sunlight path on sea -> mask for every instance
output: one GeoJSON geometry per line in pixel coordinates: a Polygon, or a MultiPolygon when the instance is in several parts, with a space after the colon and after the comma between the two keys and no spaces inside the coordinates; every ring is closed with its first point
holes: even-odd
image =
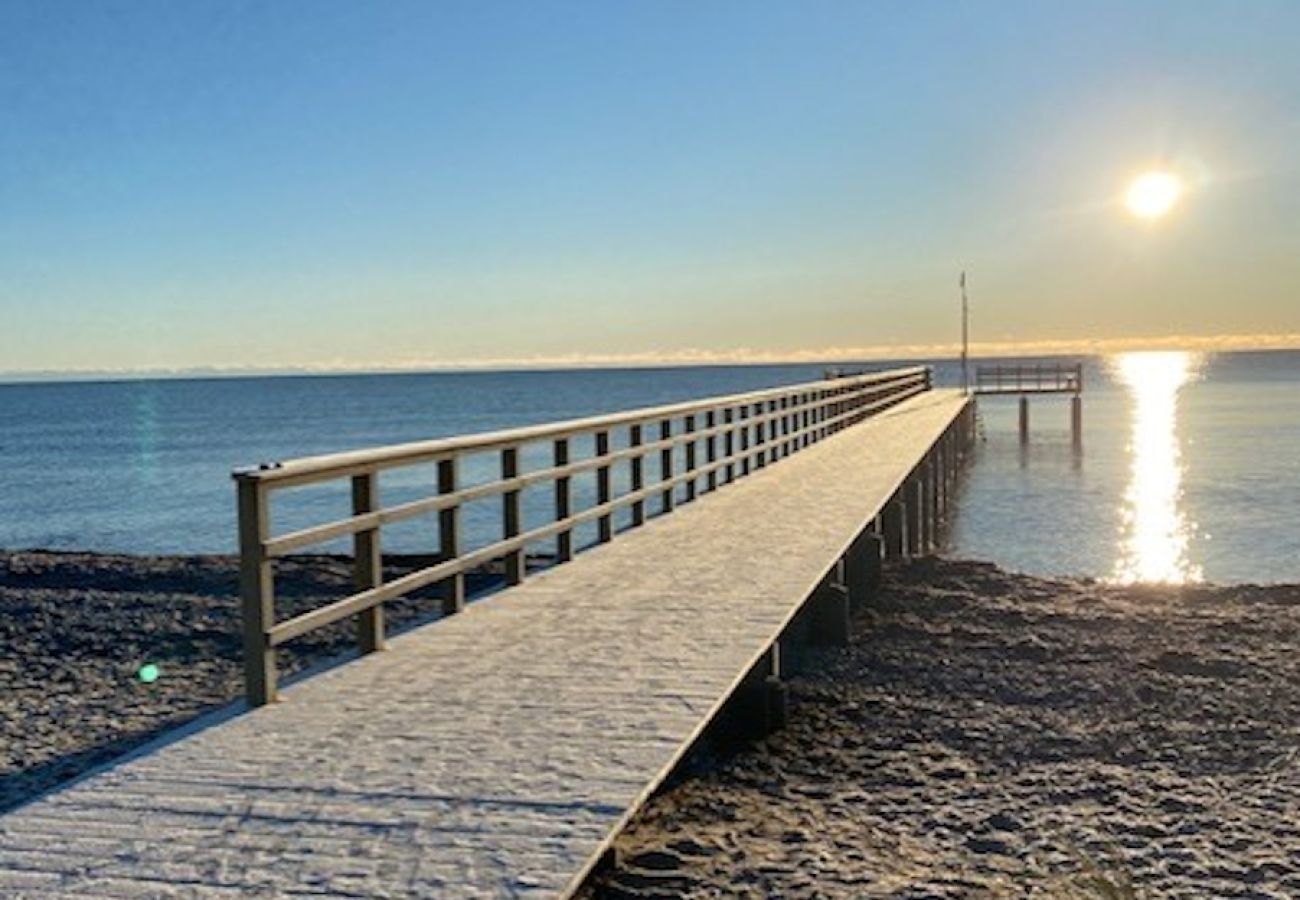
{"type": "Polygon", "coordinates": [[[1202,569],[1189,560],[1188,547],[1197,525],[1189,519],[1182,505],[1184,468],[1178,433],[1178,402],[1180,390],[1198,377],[1202,362],[1200,355],[1181,351],[1120,354],[1111,361],[1117,379],[1129,392],[1131,404],[1131,427],[1129,445],[1130,473],[1121,508],[1120,545],[1113,579],[1126,584],[1141,582],[1178,584],[1202,580],[1202,569]]]}

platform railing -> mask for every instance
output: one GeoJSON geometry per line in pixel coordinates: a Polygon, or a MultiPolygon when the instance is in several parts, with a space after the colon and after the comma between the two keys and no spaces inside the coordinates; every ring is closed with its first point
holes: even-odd
{"type": "Polygon", "coordinates": [[[931,387],[931,371],[925,367],[914,367],[496,432],[396,445],[267,464],[236,471],[246,688],[249,704],[261,705],[276,699],[277,647],[316,629],[355,615],[359,650],[370,653],[384,646],[384,603],[430,585],[442,585],[442,611],[449,615],[464,608],[467,573],[500,560],[506,585],[519,584],[528,574],[526,549],[546,542],[552,544],[554,563],[568,562],[579,549],[573,537],[578,526],[595,524],[595,544],[608,542],[626,530],[735,481],[931,387]],[[355,591],[344,598],[286,620],[276,622],[274,565],[292,552],[351,537],[355,591]],[[351,515],[274,536],[271,526],[271,495],[287,487],[350,482],[351,515]],[[385,526],[423,516],[436,516],[437,562],[388,581],[383,580],[381,533],[385,526]],[[379,474],[422,465],[435,466],[430,495],[386,507],[380,501],[379,474]],[[463,510],[468,503],[499,498],[501,538],[471,551],[464,550],[463,510]],[[525,529],[522,492],[550,484],[552,493],[549,522],[525,529]],[[482,483],[464,484],[463,463],[494,455],[497,477],[482,483]],[[592,505],[575,509],[576,478],[593,478],[592,505]],[[655,478],[647,484],[645,462],[658,456],[655,478]],[[547,462],[529,470],[522,462],[540,452],[547,462]],[[627,508],[630,519],[620,530],[614,518],[627,508]],[[579,441],[591,447],[587,455],[575,451],[579,441]]]}
{"type": "Polygon", "coordinates": [[[1083,367],[1081,363],[1056,363],[1045,363],[1004,365],[1002,364],[977,366],[975,388],[977,393],[1044,393],[1048,392],[1081,393],[1083,385],[1083,367]]]}

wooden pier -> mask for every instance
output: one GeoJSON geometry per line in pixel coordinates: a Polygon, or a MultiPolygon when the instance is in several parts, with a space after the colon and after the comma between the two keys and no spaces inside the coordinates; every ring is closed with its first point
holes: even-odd
{"type": "Polygon", "coordinates": [[[1019,434],[1022,445],[1029,442],[1029,396],[1034,395],[1071,394],[1071,427],[1072,441],[1076,447],[1082,444],[1082,409],[1083,371],[1082,363],[1047,363],[977,366],[974,390],[975,395],[1010,395],[1019,397],[1019,434]]]}
{"type": "Polygon", "coordinates": [[[961,391],[932,389],[928,370],[908,369],[474,437],[408,445],[267,466],[238,474],[250,710],[232,710],[0,818],[0,895],[104,897],[385,896],[567,896],[579,886],[627,821],[728,702],[760,730],[780,724],[782,649],[802,622],[820,642],[845,641],[850,607],[868,598],[883,558],[927,553],[937,542],[973,428],[972,403],[961,391]],[[355,542],[356,593],[288,622],[274,618],[274,561],[293,550],[342,536],[355,542]],[[361,658],[283,687],[276,685],[275,648],[320,624],[356,618],[361,658]],[[354,503],[351,516],[282,535],[271,533],[271,494],[285,487],[344,478],[354,503]],[[380,563],[381,530],[392,521],[433,516],[442,559],[423,570],[385,584],[380,563]],[[442,584],[445,618],[387,641],[383,629],[383,602],[429,584],[442,584]],[[378,480],[384,471],[429,464],[437,475],[431,496],[386,508],[379,503],[378,480]],[[502,536],[483,547],[465,550],[460,510],[485,496],[501,504],[502,536]],[[504,558],[508,589],[466,606],[463,575],[486,560],[504,558]],[[525,528],[521,492],[541,486],[554,505],[550,522],[525,528]],[[496,455],[500,477],[468,486],[457,478],[468,456],[496,455]],[[524,551],[549,541],[560,563],[532,574],[524,551]],[[584,522],[595,526],[592,547],[574,540],[584,522]]]}

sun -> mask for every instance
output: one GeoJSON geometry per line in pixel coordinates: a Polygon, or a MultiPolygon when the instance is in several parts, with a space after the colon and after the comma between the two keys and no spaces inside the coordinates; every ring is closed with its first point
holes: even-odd
{"type": "Polygon", "coordinates": [[[1181,198],[1185,190],[1183,180],[1169,171],[1151,171],[1137,177],[1130,184],[1125,193],[1124,202],[1130,213],[1139,218],[1149,220],[1159,219],[1171,211],[1181,198]]]}

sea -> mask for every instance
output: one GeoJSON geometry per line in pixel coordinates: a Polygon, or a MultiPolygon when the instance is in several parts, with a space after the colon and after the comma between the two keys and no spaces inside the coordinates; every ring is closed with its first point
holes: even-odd
{"type": "MultiPolygon", "coordinates": [[[[232,471],[238,467],[328,452],[493,430],[808,381],[823,377],[823,364],[650,368],[21,382],[0,384],[0,547],[152,554],[231,553],[237,545],[232,471]]],[[[946,552],[1033,574],[1083,576],[1125,583],[1300,583],[1300,351],[1132,353],[1084,358],[1083,440],[1072,441],[1067,397],[1032,397],[1028,443],[1021,443],[1015,398],[980,397],[978,444],[964,476],[946,552]]],[[[295,509],[274,516],[277,533],[346,513],[346,492],[308,488],[295,509]]],[[[408,553],[436,551],[436,525],[415,520],[385,532],[385,548],[408,553]]],[[[387,503],[427,494],[432,475],[413,471],[403,480],[381,485],[387,503]]],[[[466,517],[471,546],[491,541],[500,515],[486,508],[466,517]]],[[[931,360],[937,384],[957,386],[963,378],[955,360],[931,360]]],[[[547,514],[544,499],[526,500],[526,517],[539,521],[547,514]]],[[[837,368],[874,369],[904,365],[890,361],[837,368]]],[[[491,477],[481,466],[466,481],[491,477]]]]}

